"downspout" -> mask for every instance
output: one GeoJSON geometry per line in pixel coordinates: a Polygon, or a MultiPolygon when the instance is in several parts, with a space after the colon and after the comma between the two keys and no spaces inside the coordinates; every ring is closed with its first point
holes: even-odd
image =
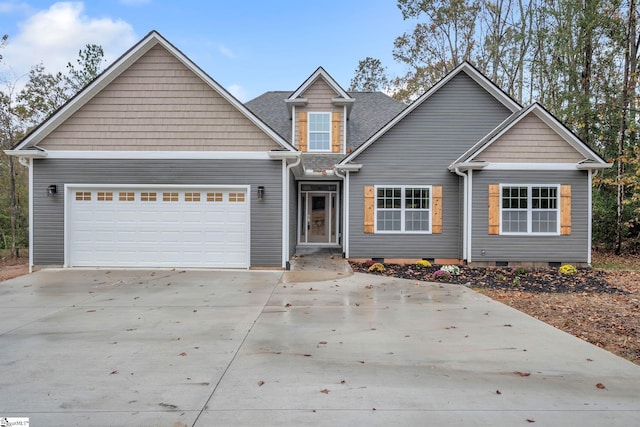
{"type": "Polygon", "coordinates": [[[594,177],[598,174],[599,170],[593,170],[589,169],[588,172],[588,219],[589,217],[588,226],[588,241],[587,264],[591,267],[592,257],[592,232],[593,234],[592,226],[593,217],[592,194],[592,181],[594,177]]]}
{"type": "MultiPolygon", "coordinates": [[[[335,172],[336,176],[342,179],[343,183],[342,189],[343,191],[342,204],[343,208],[342,223],[342,235],[343,255],[346,259],[348,251],[347,248],[348,243],[347,235],[348,237],[347,229],[348,207],[348,193],[346,184],[347,180],[345,175],[341,175],[339,170],[336,167],[335,172]]],[[[347,172],[346,172],[348,177],[348,170],[347,172]]]]}
{"type": "Polygon", "coordinates": [[[468,175],[460,171],[459,167],[455,167],[454,172],[459,176],[463,177],[463,259],[470,263],[470,258],[468,255],[468,227],[469,229],[468,220],[468,175]]]}
{"type": "MultiPolygon", "coordinates": [[[[283,189],[283,233],[283,240],[282,267],[289,271],[289,242],[290,232],[289,224],[290,220],[289,216],[290,196],[290,175],[291,169],[297,166],[301,163],[301,156],[298,156],[295,162],[287,165],[283,169],[284,173],[283,182],[284,182],[283,189]]],[[[286,164],[287,160],[283,158],[283,162],[286,164]]]]}

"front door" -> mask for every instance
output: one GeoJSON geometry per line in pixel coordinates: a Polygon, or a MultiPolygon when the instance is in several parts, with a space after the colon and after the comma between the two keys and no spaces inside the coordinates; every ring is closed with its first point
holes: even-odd
{"type": "MultiPolygon", "coordinates": [[[[301,189],[300,196],[300,226],[299,243],[304,244],[337,244],[338,229],[337,212],[337,191],[318,191],[326,189],[315,186],[305,186],[301,189]]],[[[330,186],[324,185],[323,187],[335,188],[336,186],[330,186]]]]}

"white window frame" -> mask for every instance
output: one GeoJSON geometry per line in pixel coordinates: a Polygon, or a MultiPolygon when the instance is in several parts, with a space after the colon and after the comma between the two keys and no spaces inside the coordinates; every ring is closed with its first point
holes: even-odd
{"type": "Polygon", "coordinates": [[[561,217],[560,209],[561,205],[560,184],[500,184],[500,235],[540,236],[555,236],[560,235],[560,223],[561,217]],[[503,207],[503,188],[509,188],[511,187],[516,187],[527,188],[527,208],[513,209],[506,209],[512,211],[526,211],[527,215],[527,232],[508,232],[503,230],[503,214],[506,210],[503,207]],[[535,188],[556,188],[556,209],[534,209],[532,201],[532,189],[535,188]],[[556,231],[548,232],[536,232],[532,231],[533,225],[533,211],[539,211],[556,212],[556,231]]]}
{"type": "Polygon", "coordinates": [[[332,131],[331,112],[308,112],[307,123],[308,132],[307,139],[307,152],[331,152],[332,136],[332,131]],[[328,116],[328,131],[311,131],[311,116],[328,116]],[[311,134],[328,134],[328,143],[327,148],[317,149],[318,148],[313,149],[311,146],[311,134]]]}
{"type": "Polygon", "coordinates": [[[374,185],[374,232],[378,234],[432,234],[433,216],[432,202],[433,200],[433,190],[432,185],[388,185],[374,185]],[[379,230],[378,225],[378,211],[394,211],[399,210],[396,208],[378,208],[378,189],[388,189],[390,188],[397,189],[401,189],[401,207],[399,208],[401,215],[400,222],[401,226],[401,230],[379,230]],[[428,208],[424,209],[410,209],[406,208],[406,189],[426,189],[429,191],[428,204],[428,208]],[[406,230],[406,212],[409,211],[427,211],[429,216],[429,225],[428,230],[406,230]]]}

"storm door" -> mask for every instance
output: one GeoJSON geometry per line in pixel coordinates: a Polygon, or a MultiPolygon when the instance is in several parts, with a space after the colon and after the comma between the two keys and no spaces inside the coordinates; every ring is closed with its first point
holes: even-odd
{"type": "Polygon", "coordinates": [[[300,194],[300,211],[299,243],[304,244],[336,244],[338,232],[337,209],[338,204],[337,197],[336,185],[320,185],[302,184],[300,194]]]}

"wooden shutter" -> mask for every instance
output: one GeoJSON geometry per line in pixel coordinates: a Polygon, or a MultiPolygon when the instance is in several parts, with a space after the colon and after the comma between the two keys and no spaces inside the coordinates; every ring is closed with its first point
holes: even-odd
{"type": "Polygon", "coordinates": [[[560,185],[560,235],[571,235],[571,185],[560,185]]]}
{"type": "Polygon", "coordinates": [[[442,234],[442,186],[432,186],[432,234],[442,234]]]}
{"type": "Polygon", "coordinates": [[[375,188],[372,186],[364,186],[364,233],[374,233],[374,216],[375,188]]]}
{"type": "Polygon", "coordinates": [[[499,234],[500,230],[500,188],[499,184],[490,184],[488,187],[488,234],[493,235],[499,234]]]}
{"type": "Polygon", "coordinates": [[[341,122],[341,112],[332,112],[331,133],[331,151],[339,153],[341,150],[340,126],[341,122]]]}
{"type": "Polygon", "coordinates": [[[305,152],[307,151],[307,139],[308,135],[307,118],[307,112],[298,112],[298,147],[300,151],[305,152]]]}

